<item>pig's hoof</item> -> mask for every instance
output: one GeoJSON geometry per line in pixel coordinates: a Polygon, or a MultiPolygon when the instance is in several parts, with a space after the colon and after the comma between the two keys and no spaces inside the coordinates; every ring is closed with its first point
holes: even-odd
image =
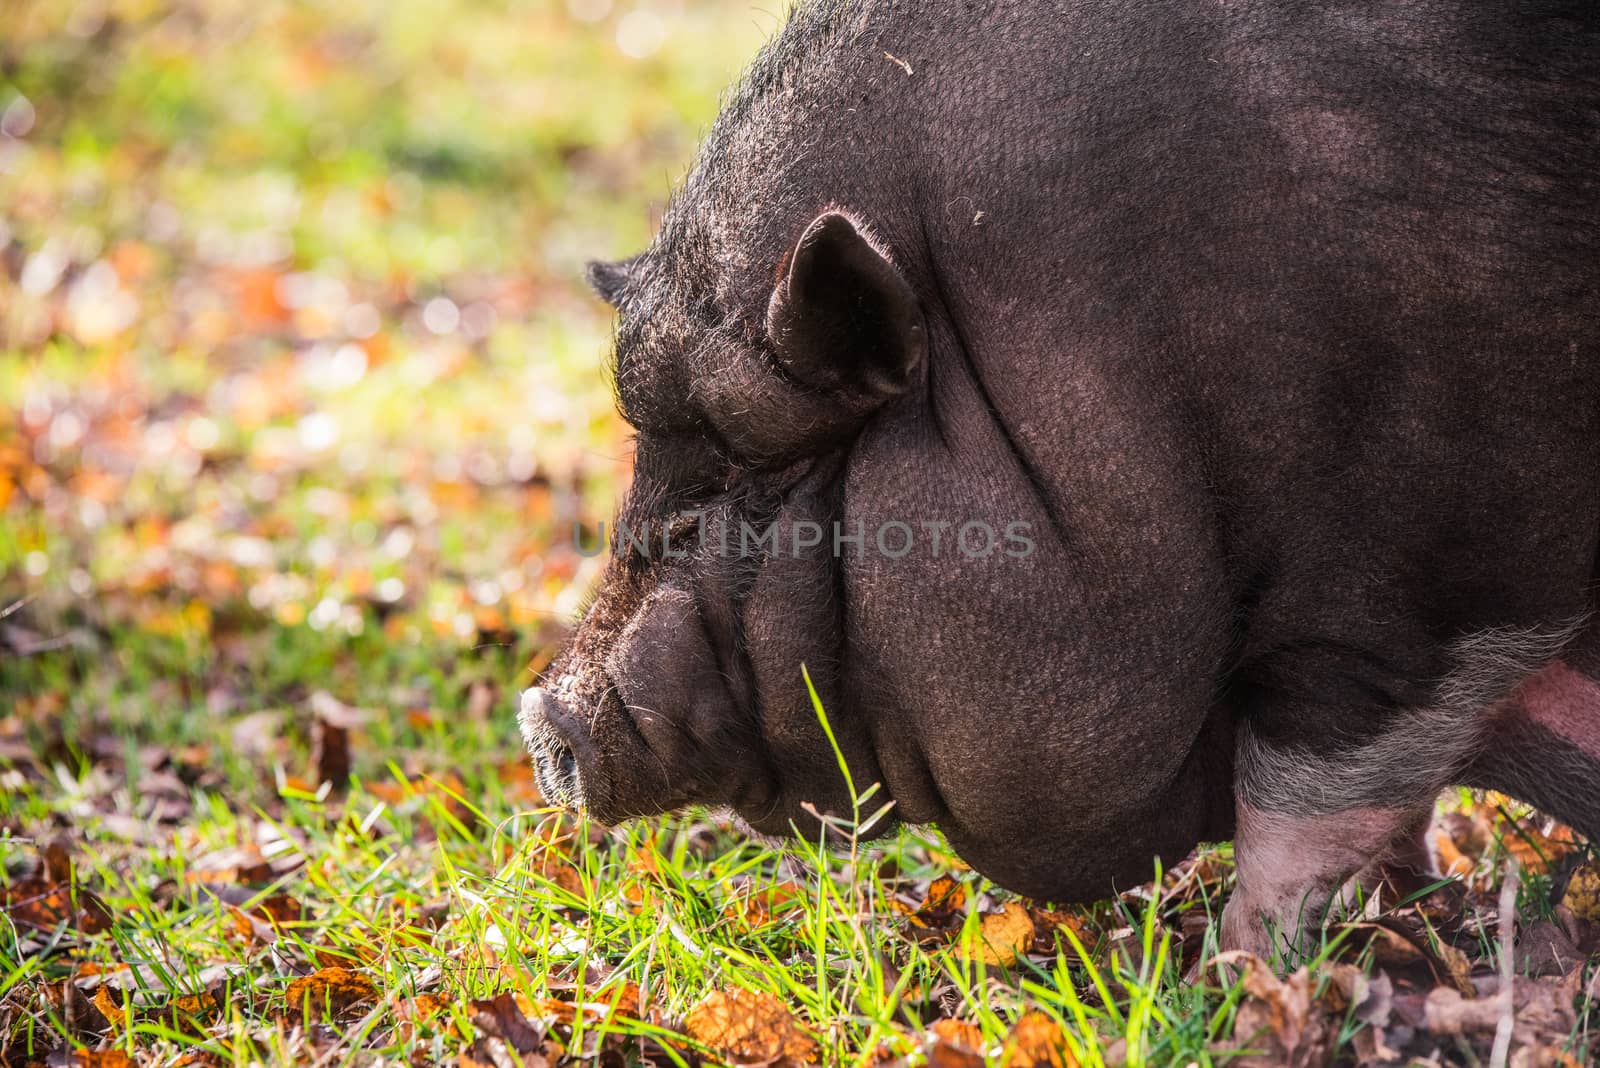
{"type": "Polygon", "coordinates": [[[1218,939],[1218,947],[1220,952],[1247,952],[1269,961],[1273,955],[1274,945],[1261,914],[1254,909],[1238,894],[1226,903],[1222,914],[1218,939]]]}
{"type": "Polygon", "coordinates": [[[1223,909],[1218,939],[1219,951],[1236,951],[1253,954],[1280,971],[1291,970],[1317,954],[1324,910],[1320,908],[1286,910],[1255,907],[1246,894],[1235,893],[1223,909]]]}

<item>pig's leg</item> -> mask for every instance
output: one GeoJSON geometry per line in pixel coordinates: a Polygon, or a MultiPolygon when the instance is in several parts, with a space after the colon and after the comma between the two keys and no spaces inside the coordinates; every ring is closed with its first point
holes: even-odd
{"type": "MultiPolygon", "coordinates": [[[[1581,624],[1552,629],[1506,629],[1481,632],[1459,642],[1451,651],[1454,667],[1426,705],[1372,720],[1383,725],[1362,739],[1343,744],[1337,736],[1272,738],[1246,726],[1240,732],[1235,774],[1238,818],[1235,845],[1239,885],[1224,911],[1221,941],[1225,948],[1296,951],[1311,945],[1323,911],[1346,879],[1387,858],[1415,864],[1414,839],[1441,789],[1453,783],[1494,776],[1521,786],[1513,791],[1588,830],[1600,821],[1600,782],[1593,774],[1600,741],[1600,691],[1584,673],[1549,675],[1581,624]],[[1536,753],[1554,751],[1565,762],[1562,771],[1537,784],[1536,753]],[[1527,742],[1534,719],[1564,743],[1553,746],[1527,742]],[[1555,679],[1558,701],[1533,686],[1541,676],[1555,679]]],[[[1279,723],[1302,724],[1307,735],[1329,720],[1326,708],[1308,709],[1275,709],[1279,723]]]]}
{"type": "Polygon", "coordinates": [[[1223,912],[1220,942],[1223,949],[1244,949],[1270,960],[1277,958],[1290,965],[1315,948],[1319,931],[1342,886],[1355,874],[1374,869],[1388,857],[1404,853],[1418,823],[1429,818],[1432,800],[1413,807],[1368,806],[1317,815],[1270,811],[1240,801],[1235,842],[1237,885],[1223,912]]]}
{"type": "Polygon", "coordinates": [[[1596,658],[1577,649],[1575,658],[1555,661],[1517,687],[1510,698],[1494,709],[1484,746],[1465,776],[1468,784],[1509,794],[1561,819],[1593,840],[1600,840],[1600,683],[1595,682],[1600,671],[1585,662],[1596,658]]]}
{"type": "Polygon", "coordinates": [[[1220,941],[1224,948],[1246,949],[1268,958],[1282,954],[1288,964],[1314,947],[1327,910],[1346,881],[1390,860],[1399,865],[1416,863],[1416,841],[1440,790],[1458,777],[1477,748],[1480,709],[1445,703],[1395,715],[1363,743],[1338,745],[1325,739],[1319,748],[1299,739],[1289,742],[1268,739],[1247,726],[1240,734],[1236,772],[1236,888],[1224,911],[1220,941]]]}

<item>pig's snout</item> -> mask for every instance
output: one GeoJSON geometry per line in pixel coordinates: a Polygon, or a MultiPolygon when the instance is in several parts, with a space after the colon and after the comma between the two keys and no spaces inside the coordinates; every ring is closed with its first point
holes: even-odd
{"type": "Polygon", "coordinates": [[[557,683],[554,692],[537,686],[522,692],[519,714],[521,729],[531,754],[540,791],[548,801],[570,808],[580,807],[583,799],[579,754],[585,747],[581,728],[560,694],[572,684],[568,675],[557,683]]]}

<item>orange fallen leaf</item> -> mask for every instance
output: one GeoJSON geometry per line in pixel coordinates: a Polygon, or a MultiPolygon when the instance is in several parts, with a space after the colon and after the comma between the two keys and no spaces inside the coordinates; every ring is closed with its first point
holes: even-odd
{"type": "Polygon", "coordinates": [[[981,1029],[971,1022],[952,1018],[942,1018],[930,1024],[928,1030],[941,1041],[973,1050],[981,1051],[983,1047],[983,1039],[981,1029]]]}
{"type": "Polygon", "coordinates": [[[71,1063],[79,1068],[133,1068],[134,1062],[127,1054],[119,1050],[92,1051],[86,1050],[76,1050],[71,1053],[71,1063]]]}
{"type": "Polygon", "coordinates": [[[1034,942],[1032,949],[1037,952],[1052,953],[1057,948],[1058,932],[1071,931],[1082,944],[1089,945],[1095,941],[1089,930],[1088,924],[1082,915],[1030,905],[1028,911],[1034,926],[1034,942]]]}
{"type": "Polygon", "coordinates": [[[895,910],[906,916],[912,927],[931,932],[945,932],[958,928],[965,919],[966,903],[966,887],[953,877],[947,875],[938,877],[931,882],[922,902],[913,909],[900,901],[891,899],[891,903],[895,910]]]}
{"type": "Polygon", "coordinates": [[[984,1061],[982,1050],[984,1044],[981,1030],[972,1023],[952,1018],[943,1018],[930,1025],[928,1029],[931,1039],[927,1051],[928,1068],[982,1068],[984,1061]]]}
{"type": "Polygon", "coordinates": [[[1025,1013],[1018,1019],[1006,1041],[1001,1054],[1000,1068],[1077,1068],[1078,1064],[1058,1024],[1043,1012],[1034,1010],[1025,1013]]]}
{"type": "Polygon", "coordinates": [[[640,991],[636,983],[628,982],[610,990],[594,992],[588,1001],[578,1002],[554,998],[541,999],[537,1004],[538,1014],[564,1024],[572,1024],[580,1013],[588,1020],[606,1019],[614,1015],[636,1018],[640,1016],[640,991]]]}
{"type": "Polygon", "coordinates": [[[66,923],[87,934],[101,933],[112,926],[112,915],[103,902],[88,889],[78,888],[75,892],[70,883],[35,878],[22,880],[0,888],[0,909],[14,924],[39,929],[51,929],[66,923]]]}
{"type": "Polygon", "coordinates": [[[192,881],[207,883],[234,883],[251,884],[268,882],[274,878],[273,868],[256,843],[251,842],[243,845],[227,847],[196,859],[190,866],[185,876],[192,881]]]}
{"type": "Polygon", "coordinates": [[[214,1022],[219,1013],[219,1005],[216,997],[210,993],[203,993],[180,996],[170,1001],[160,1010],[160,1014],[170,1025],[175,1026],[185,1023],[195,1024],[204,1026],[214,1022]]]}
{"type": "Polygon", "coordinates": [[[1519,821],[1504,829],[1503,841],[1506,848],[1525,870],[1539,874],[1548,873],[1556,863],[1580,847],[1581,841],[1572,829],[1561,824],[1553,824],[1545,828],[1529,825],[1528,821],[1519,821]]]}
{"type": "Polygon", "coordinates": [[[1475,866],[1475,859],[1465,854],[1448,831],[1440,829],[1433,832],[1433,843],[1438,862],[1439,870],[1443,876],[1463,878],[1471,874],[1475,866]]]}
{"type": "Polygon", "coordinates": [[[113,995],[109,986],[101,985],[96,991],[92,1001],[94,1005],[114,1028],[121,1028],[126,1026],[130,1014],[124,1010],[121,998],[113,995]]]}
{"type": "Polygon", "coordinates": [[[1029,949],[1033,941],[1035,930],[1033,921],[1025,907],[1014,901],[1006,903],[1002,912],[983,916],[971,953],[966,946],[961,947],[961,956],[965,959],[976,959],[990,965],[1008,966],[1029,949]]]}
{"type": "Polygon", "coordinates": [[[685,1021],[685,1032],[689,1037],[727,1057],[734,1064],[804,1063],[814,1056],[816,1045],[800,1026],[783,1002],[770,993],[731,988],[725,991],[713,991],[691,1009],[685,1021]]]}
{"type": "Polygon", "coordinates": [[[302,1011],[308,1016],[324,1012],[336,1018],[355,1006],[377,999],[377,991],[372,982],[360,973],[344,967],[331,966],[322,968],[311,975],[296,979],[288,985],[285,998],[291,1012],[302,1011]]]}

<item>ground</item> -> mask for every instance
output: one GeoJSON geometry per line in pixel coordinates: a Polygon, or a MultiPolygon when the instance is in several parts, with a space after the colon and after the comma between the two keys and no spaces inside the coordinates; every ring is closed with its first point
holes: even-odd
{"type": "Polygon", "coordinates": [[[606,830],[544,807],[515,737],[513,698],[552,653],[598,565],[575,548],[574,527],[607,518],[626,473],[627,447],[603,373],[609,319],[579,283],[584,259],[636,251],[731,76],[782,16],[735,0],[668,0],[613,10],[611,0],[397,0],[328,5],[262,0],[33,0],[0,16],[0,1064],[556,1063],[1129,1064],[1496,1062],[1495,1027],[1511,1020],[1510,1063],[1582,1063],[1596,1038],[1584,991],[1600,913],[1600,872],[1562,830],[1493,796],[1447,798],[1437,844],[1462,878],[1398,908],[1381,900],[1332,932],[1321,959],[1285,980],[1251,960],[1210,961],[1207,934],[1232,872],[1227,847],[1215,847],[1118,900],[1063,911],[1009,897],[964,869],[930,830],[866,852],[752,844],[702,814],[606,830]],[[1504,956],[1499,886],[1516,858],[1517,951],[1504,956]]]}

